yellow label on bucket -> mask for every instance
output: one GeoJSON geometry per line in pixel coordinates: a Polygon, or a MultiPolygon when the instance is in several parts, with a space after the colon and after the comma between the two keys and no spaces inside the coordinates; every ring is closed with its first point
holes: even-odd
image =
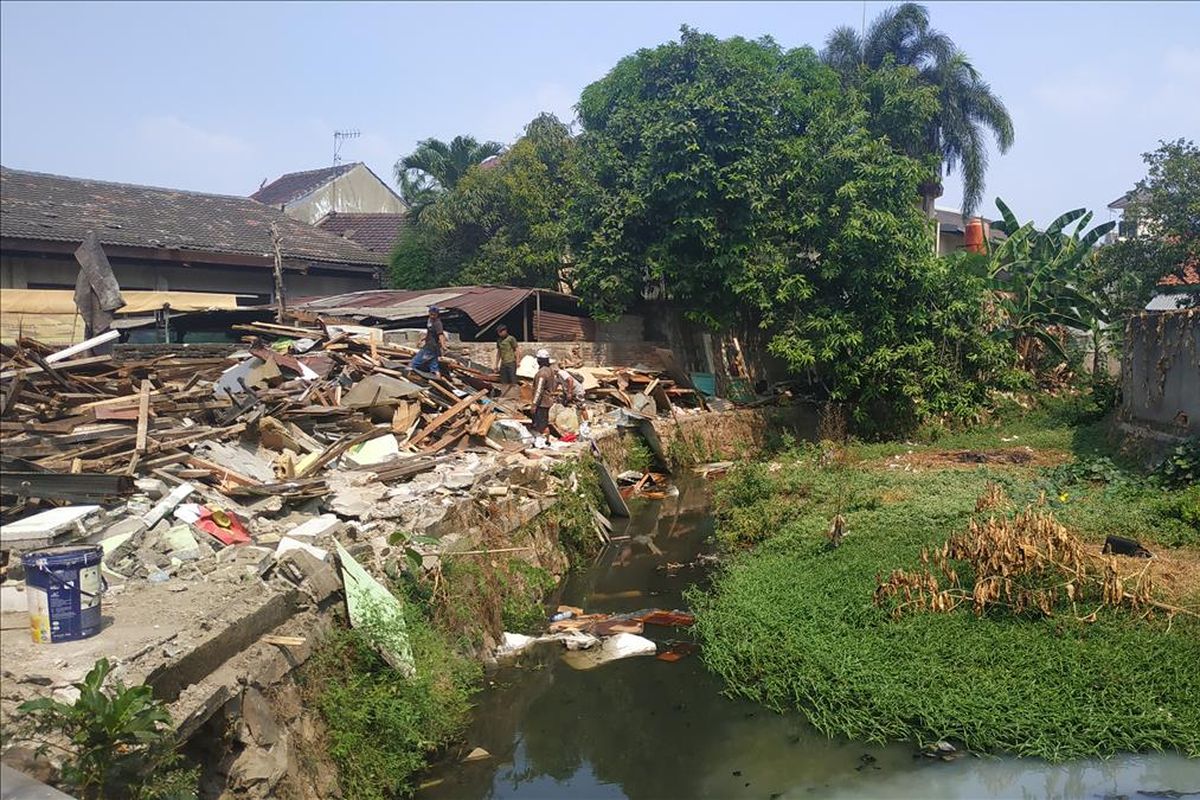
{"type": "Polygon", "coordinates": [[[51,643],[50,619],[48,599],[45,591],[28,585],[26,591],[32,640],[36,643],[51,643]]]}

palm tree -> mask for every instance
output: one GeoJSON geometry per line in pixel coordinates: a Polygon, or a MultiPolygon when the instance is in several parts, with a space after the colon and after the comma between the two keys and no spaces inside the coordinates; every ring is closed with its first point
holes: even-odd
{"type": "Polygon", "coordinates": [[[396,162],[394,169],[395,178],[402,197],[411,207],[414,218],[443,192],[451,190],[470,168],[503,151],[503,144],[491,141],[480,143],[473,136],[457,136],[449,143],[433,138],[422,140],[414,151],[396,162]]]}
{"type": "MultiPolygon", "coordinates": [[[[839,27],[831,33],[822,52],[823,61],[840,73],[848,83],[856,80],[860,67],[878,69],[889,63],[916,69],[921,81],[937,88],[940,109],[927,134],[928,152],[938,154],[947,172],[961,170],[964,187],[962,210],[964,217],[972,214],[982,200],[987,163],[986,132],[992,132],[1001,153],[1007,152],[1014,139],[1012,121],[1003,103],[980,76],[967,57],[946,34],[930,27],[927,8],[914,3],[905,3],[881,13],[862,36],[851,27],[839,27]]],[[[935,199],[942,194],[940,165],[939,173],[921,186],[922,206],[927,214],[933,216],[935,199]]]]}

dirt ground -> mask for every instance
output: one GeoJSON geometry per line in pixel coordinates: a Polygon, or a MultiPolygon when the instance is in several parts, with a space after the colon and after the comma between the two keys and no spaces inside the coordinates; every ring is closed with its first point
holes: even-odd
{"type": "Polygon", "coordinates": [[[869,465],[889,469],[974,469],[981,465],[995,466],[1040,467],[1057,466],[1071,459],[1070,453],[1054,450],[1038,450],[1028,447],[975,450],[921,450],[892,456],[869,465]]]}
{"type": "MultiPolygon", "coordinates": [[[[1189,548],[1152,548],[1154,555],[1152,559],[1116,556],[1119,571],[1122,576],[1133,575],[1148,566],[1155,590],[1162,600],[1195,608],[1200,602],[1200,551],[1189,548]]],[[[1101,556],[1102,544],[1087,545],[1087,550],[1101,556]]]]}

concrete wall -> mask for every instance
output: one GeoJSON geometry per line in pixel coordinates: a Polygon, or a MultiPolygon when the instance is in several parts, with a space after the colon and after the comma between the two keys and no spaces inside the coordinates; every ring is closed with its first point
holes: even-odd
{"type": "MultiPolygon", "coordinates": [[[[661,368],[661,363],[655,352],[655,347],[667,347],[665,342],[618,341],[614,342],[520,342],[519,355],[533,354],[539,349],[548,349],[552,356],[565,366],[633,366],[641,364],[654,368],[661,368]]],[[[490,367],[495,361],[496,346],[494,342],[470,342],[460,345],[468,351],[470,360],[490,367]]],[[[452,346],[452,351],[457,351],[459,346],[452,346]]]]}
{"type": "Polygon", "coordinates": [[[284,208],[285,213],[294,218],[313,225],[332,211],[347,213],[403,213],[407,210],[403,202],[378,178],[368,169],[361,164],[312,194],[284,208]]]}
{"type": "MultiPolygon", "coordinates": [[[[271,269],[249,266],[213,267],[208,266],[156,265],[124,261],[116,258],[111,260],[118,283],[124,289],[219,292],[263,295],[268,301],[274,295],[274,281],[271,269]]],[[[74,288],[79,268],[78,263],[70,256],[31,257],[5,254],[0,257],[0,288],[74,288]]],[[[285,290],[291,297],[332,295],[378,287],[370,274],[347,276],[285,272],[285,290]]]]}
{"type": "Polygon", "coordinates": [[[1141,314],[1132,318],[1127,328],[1122,369],[1122,423],[1138,432],[1157,438],[1179,439],[1200,434],[1200,308],[1176,311],[1141,314]]]}
{"type": "Polygon", "coordinates": [[[627,314],[612,322],[596,320],[596,342],[641,342],[646,339],[645,320],[641,315],[627,314]]]}

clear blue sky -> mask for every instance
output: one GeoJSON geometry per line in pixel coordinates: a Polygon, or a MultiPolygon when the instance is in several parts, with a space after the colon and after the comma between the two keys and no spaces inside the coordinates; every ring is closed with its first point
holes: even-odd
{"type": "MultiPolygon", "coordinates": [[[[863,3],[298,3],[101,3],[71,4],[6,2],[0,4],[0,160],[6,166],[68,175],[246,195],[266,177],[331,164],[333,130],[357,127],[363,136],[344,145],[346,160],[363,160],[387,180],[395,160],[425,136],[448,138],[460,132],[510,142],[528,120],[544,109],[568,119],[581,88],[602,76],[622,55],[675,38],[682,23],[722,36],[772,36],[784,46],[819,45],[836,24],[861,24],[863,3]]],[[[1107,219],[1106,206],[1144,173],[1139,155],[1164,138],[1200,138],[1200,3],[934,3],[929,4],[934,25],[951,34],[1006,102],[1015,121],[1016,144],[1008,154],[991,159],[984,213],[994,212],[990,199],[1000,194],[1021,216],[1043,221],[1081,204],[1107,219]]],[[[957,206],[959,187],[952,179],[939,205],[957,206]]],[[[867,19],[889,4],[868,2],[867,19]]]]}

